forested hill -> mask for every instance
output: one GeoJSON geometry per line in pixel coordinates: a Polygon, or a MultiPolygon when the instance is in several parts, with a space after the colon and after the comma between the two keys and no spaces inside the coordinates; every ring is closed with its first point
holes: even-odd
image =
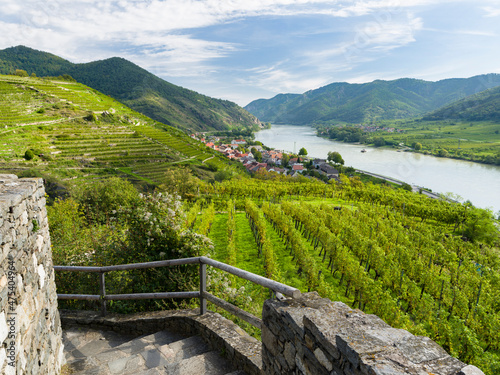
{"type": "Polygon", "coordinates": [[[30,75],[34,73],[38,76],[57,76],[68,74],[78,81],[102,92],[120,101],[135,110],[163,123],[183,129],[195,130],[222,130],[238,128],[256,128],[259,122],[255,117],[233,102],[212,98],[172,84],[159,78],[129,61],[122,58],[114,58],[82,64],[74,64],[55,55],[22,46],[17,46],[0,51],[0,74],[9,74],[18,69],[24,70],[30,75]]]}
{"type": "Polygon", "coordinates": [[[477,93],[500,85],[500,74],[487,74],[464,79],[448,79],[435,82],[406,78],[390,81],[377,80],[372,82],[363,84],[333,83],[315,90],[309,91],[301,95],[287,94],[280,94],[269,100],[255,100],[244,108],[258,117],[262,121],[294,124],[298,125],[334,121],[355,123],[389,119],[400,119],[420,116],[456,101],[477,93]]]}
{"type": "Polygon", "coordinates": [[[470,96],[430,113],[422,118],[425,120],[431,120],[454,119],[468,121],[491,121],[500,122],[500,87],[496,87],[470,96]]]}

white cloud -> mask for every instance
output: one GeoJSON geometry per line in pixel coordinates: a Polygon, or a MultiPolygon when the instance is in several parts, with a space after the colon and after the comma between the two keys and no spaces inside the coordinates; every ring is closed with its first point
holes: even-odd
{"type": "Polygon", "coordinates": [[[486,13],[485,17],[496,17],[500,16],[500,8],[489,7],[488,5],[488,7],[484,7],[482,8],[486,13]]]}
{"type": "Polygon", "coordinates": [[[308,61],[318,66],[327,66],[334,63],[337,69],[343,64],[350,67],[354,65],[372,60],[394,49],[408,45],[416,40],[415,34],[423,28],[423,22],[421,18],[415,17],[408,13],[405,17],[397,19],[390,19],[385,22],[381,22],[374,20],[363,23],[357,26],[354,31],[346,41],[318,51],[309,51],[304,54],[308,61]]]}
{"type": "MultiPolygon", "coordinates": [[[[422,10],[429,10],[438,5],[468,3],[485,12],[488,17],[500,16],[500,10],[494,0],[211,0],[4,0],[0,0],[0,48],[21,44],[51,52],[75,62],[85,62],[118,55],[128,59],[162,77],[186,77],[186,81],[195,82],[195,76],[206,85],[210,82],[221,87],[230,87],[227,82],[212,81],[223,75],[221,71],[229,71],[239,87],[246,85],[276,92],[302,92],[354,73],[363,64],[376,60],[414,43],[424,28],[423,14],[413,15],[422,10]],[[236,38],[219,39],[216,26],[244,21],[259,29],[261,17],[278,17],[293,20],[295,16],[322,16],[322,28],[311,23],[306,29],[299,27],[280,36],[285,44],[293,40],[312,40],[315,35],[321,36],[321,45],[304,43],[287,51],[283,48],[279,63],[276,56],[268,59],[264,50],[251,44],[256,38],[241,39],[238,44],[227,42],[236,38]],[[249,63],[238,65],[240,56],[252,50],[263,54],[261,59],[255,58],[264,67],[248,70],[249,63]],[[211,27],[212,34],[202,34],[199,29],[211,27]],[[236,65],[228,67],[227,57],[236,65]]],[[[497,30],[492,26],[484,32],[480,26],[470,25],[468,29],[447,32],[475,36],[497,36],[497,30]]],[[[267,29],[261,35],[271,38],[277,34],[277,30],[267,29]]],[[[280,48],[281,39],[275,39],[275,45],[280,48]]],[[[267,42],[265,37],[258,41],[264,46],[267,42]]],[[[365,74],[376,77],[370,72],[365,74]]]]}

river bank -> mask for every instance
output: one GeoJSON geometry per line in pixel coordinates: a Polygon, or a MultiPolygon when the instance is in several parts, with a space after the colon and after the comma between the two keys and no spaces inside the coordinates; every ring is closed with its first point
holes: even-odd
{"type": "Polygon", "coordinates": [[[317,136],[315,129],[307,126],[274,125],[269,129],[263,130],[255,134],[255,139],[270,147],[296,153],[302,147],[306,148],[308,155],[317,158],[326,158],[329,151],[338,151],[345,161],[345,165],[405,182],[413,186],[430,188],[436,194],[452,193],[461,196],[465,200],[469,200],[475,205],[482,208],[489,208],[496,212],[500,210],[500,167],[496,166],[446,158],[437,157],[410,152],[398,152],[394,149],[374,148],[364,145],[339,142],[317,136]],[[362,153],[363,148],[368,152],[362,153]]]}
{"type": "Polygon", "coordinates": [[[353,144],[360,143],[370,147],[377,147],[415,152],[425,155],[468,161],[476,163],[500,166],[500,142],[498,134],[500,130],[500,124],[488,124],[480,123],[475,125],[471,124],[461,128],[465,124],[445,125],[441,124],[423,125],[419,123],[418,128],[414,127],[396,128],[390,126],[380,127],[358,125],[339,127],[313,126],[316,130],[319,137],[339,142],[344,142],[353,144]],[[473,133],[469,129],[481,128],[473,133]],[[475,139],[465,138],[473,135],[475,139]]]}

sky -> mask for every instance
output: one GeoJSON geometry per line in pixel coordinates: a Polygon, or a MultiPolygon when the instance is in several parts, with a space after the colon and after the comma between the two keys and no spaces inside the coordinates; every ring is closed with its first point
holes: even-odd
{"type": "Polygon", "coordinates": [[[463,78],[485,73],[500,73],[500,0],[182,0],[0,0],[0,49],[22,45],[55,54],[75,63],[83,63],[117,56],[125,58],[170,82],[212,97],[230,100],[243,106],[258,98],[270,98],[279,93],[301,93],[335,82],[365,83],[378,79],[388,80],[407,77],[434,81],[447,78],[463,78]]]}

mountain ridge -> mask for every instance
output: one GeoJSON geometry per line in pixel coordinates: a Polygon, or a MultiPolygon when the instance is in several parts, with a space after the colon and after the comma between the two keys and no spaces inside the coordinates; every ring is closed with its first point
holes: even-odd
{"type": "Polygon", "coordinates": [[[500,122],[500,87],[495,87],[467,97],[440,108],[423,116],[423,120],[433,121],[438,120],[450,119],[466,121],[491,121],[500,122]]]}
{"type": "Polygon", "coordinates": [[[467,78],[450,78],[434,82],[411,78],[402,78],[390,81],[378,80],[361,84],[353,84],[345,82],[337,82],[300,94],[279,94],[270,99],[261,99],[251,102],[244,108],[263,121],[301,125],[315,123],[341,122],[354,123],[382,120],[402,119],[421,116],[456,101],[477,93],[500,85],[500,74],[491,73],[467,78]]]}
{"type": "Polygon", "coordinates": [[[130,107],[160,122],[189,131],[229,130],[234,129],[256,129],[260,123],[258,119],[236,104],[226,100],[212,98],[194,91],[177,86],[156,76],[135,64],[121,57],[116,57],[80,64],[76,64],[50,53],[36,50],[23,46],[18,46],[5,49],[0,51],[0,74],[7,74],[12,73],[17,69],[25,70],[29,74],[34,73],[38,76],[59,76],[68,74],[78,81],[118,100],[130,107]]]}

